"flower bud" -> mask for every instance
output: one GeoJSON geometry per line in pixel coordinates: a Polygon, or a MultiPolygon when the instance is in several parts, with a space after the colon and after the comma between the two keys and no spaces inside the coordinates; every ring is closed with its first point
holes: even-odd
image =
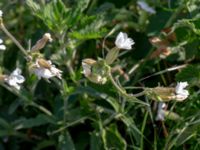
{"type": "Polygon", "coordinates": [[[108,71],[104,64],[104,62],[100,60],[101,61],[97,61],[89,58],[90,59],[86,59],[82,60],[83,73],[91,82],[99,84],[105,84],[107,81],[107,73],[108,71]]]}
{"type": "Polygon", "coordinates": [[[162,101],[164,102],[172,100],[182,101],[186,99],[189,95],[189,94],[188,90],[185,90],[186,86],[188,86],[188,83],[186,82],[179,82],[175,88],[163,87],[149,88],[145,89],[145,94],[150,98],[156,101],[162,101]]]}
{"type": "Polygon", "coordinates": [[[166,119],[172,120],[176,120],[174,121],[182,119],[182,117],[180,117],[177,113],[170,111],[165,110],[164,112],[166,119]]]}
{"type": "Polygon", "coordinates": [[[51,65],[47,60],[40,58],[41,59],[37,59],[37,63],[40,64],[38,65],[44,68],[46,68],[50,69],[51,67],[51,65]]]}
{"type": "Polygon", "coordinates": [[[42,49],[46,44],[49,40],[50,43],[52,40],[50,33],[45,33],[41,39],[37,41],[35,45],[31,48],[31,51],[34,51],[42,49]]]}
{"type": "Polygon", "coordinates": [[[145,89],[145,93],[149,98],[154,100],[157,101],[161,101],[163,102],[170,101],[172,98],[173,97],[175,96],[175,88],[159,87],[155,87],[157,88],[149,88],[145,89]]]}
{"type": "Polygon", "coordinates": [[[106,56],[105,60],[108,65],[112,64],[117,58],[119,53],[119,49],[118,48],[114,48],[110,50],[106,56]]]}

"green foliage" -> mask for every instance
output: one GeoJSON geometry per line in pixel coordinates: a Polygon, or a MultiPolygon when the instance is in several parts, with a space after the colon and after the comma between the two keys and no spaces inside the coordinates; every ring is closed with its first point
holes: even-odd
{"type": "Polygon", "coordinates": [[[11,37],[5,35],[2,29],[0,35],[8,49],[5,51],[0,50],[0,149],[25,149],[42,150],[46,149],[77,150],[127,150],[132,149],[136,150],[157,149],[200,149],[200,122],[199,118],[200,98],[199,92],[200,84],[200,67],[199,63],[200,57],[200,29],[199,0],[180,0],[154,1],[146,0],[149,6],[155,9],[156,13],[152,14],[138,5],[138,0],[133,1],[95,0],[31,0],[21,1],[1,0],[0,5],[3,10],[3,23],[8,30],[24,48],[25,52],[21,53],[19,46],[15,45],[11,37]],[[189,98],[180,102],[173,100],[167,102],[166,107],[162,109],[166,115],[164,120],[157,120],[158,102],[146,97],[144,88],[153,89],[158,86],[167,88],[171,91],[175,91],[176,82],[183,82],[188,81],[189,98]],[[47,61],[51,60],[52,66],[62,71],[62,78],[39,79],[29,68],[37,67],[30,58],[23,54],[46,60],[45,67],[49,69],[47,61]],[[115,40],[118,32],[126,32],[134,41],[133,50],[119,50],[114,60],[109,65],[105,63],[106,54],[115,46],[115,40]],[[91,58],[101,63],[89,68],[98,77],[102,72],[106,80],[105,84],[96,84],[88,80],[90,72],[86,78],[83,74],[85,70],[81,67],[82,59],[91,58]],[[19,90],[12,87],[3,79],[1,75],[9,75],[17,67],[22,69],[22,74],[26,79],[19,90]],[[54,42],[46,42],[39,52],[28,51],[34,45],[41,42],[42,37],[46,32],[50,32],[54,42]],[[152,38],[156,38],[161,43],[152,42],[152,38]],[[110,68],[113,79],[109,76],[110,68]]]}
{"type": "Polygon", "coordinates": [[[60,0],[56,0],[46,4],[40,5],[32,0],[27,0],[27,5],[31,8],[35,15],[41,19],[52,31],[56,33],[57,32],[61,34],[68,30],[72,30],[69,34],[70,37],[82,40],[87,39],[94,39],[102,37],[106,33],[106,29],[102,28],[106,23],[103,14],[99,13],[95,15],[88,16],[88,15],[83,13],[85,12],[88,7],[90,0],[82,0],[76,1],[76,4],[71,7],[66,7],[64,3],[60,0]]]}
{"type": "Polygon", "coordinates": [[[200,82],[200,66],[198,65],[189,65],[180,72],[176,74],[176,79],[179,81],[184,81],[182,80],[187,81],[189,82],[187,83],[189,83],[194,86],[194,85],[199,86],[200,82]]]}

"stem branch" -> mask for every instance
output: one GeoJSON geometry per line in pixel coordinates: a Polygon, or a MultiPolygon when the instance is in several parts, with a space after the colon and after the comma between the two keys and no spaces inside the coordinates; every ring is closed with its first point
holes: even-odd
{"type": "Polygon", "coordinates": [[[139,103],[145,105],[149,105],[147,103],[143,102],[136,98],[137,96],[141,96],[144,95],[144,92],[139,93],[134,95],[132,94],[128,94],[125,89],[122,89],[115,81],[112,76],[111,72],[109,70],[108,76],[110,80],[114,86],[119,92],[120,94],[126,98],[128,99],[126,100],[132,100],[134,102],[139,103]]]}
{"type": "Polygon", "coordinates": [[[24,55],[28,57],[29,56],[27,52],[23,47],[16,39],[7,29],[4,25],[1,19],[0,26],[0,27],[5,34],[11,39],[22,52],[24,55]]]}

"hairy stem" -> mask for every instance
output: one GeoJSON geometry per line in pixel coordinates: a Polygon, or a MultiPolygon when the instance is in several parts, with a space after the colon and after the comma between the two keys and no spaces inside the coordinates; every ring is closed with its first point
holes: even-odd
{"type": "Polygon", "coordinates": [[[145,105],[149,105],[147,103],[143,102],[136,98],[137,96],[141,96],[144,95],[144,92],[139,93],[134,95],[132,94],[128,94],[125,89],[124,89],[117,84],[113,78],[111,73],[109,70],[108,76],[110,80],[116,89],[117,89],[120,94],[126,98],[128,99],[126,100],[132,100],[134,102],[139,103],[145,105]]]}
{"type": "Polygon", "coordinates": [[[5,34],[12,40],[21,51],[24,55],[28,57],[29,56],[27,52],[23,47],[16,39],[7,29],[4,25],[2,20],[0,20],[0,27],[5,34]]]}

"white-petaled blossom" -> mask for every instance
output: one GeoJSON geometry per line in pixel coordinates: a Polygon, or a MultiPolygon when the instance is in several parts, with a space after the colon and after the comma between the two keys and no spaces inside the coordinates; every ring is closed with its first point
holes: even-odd
{"type": "Polygon", "coordinates": [[[138,1],[137,4],[138,4],[140,8],[149,13],[154,14],[157,12],[145,2],[143,1],[138,1]]]}
{"type": "Polygon", "coordinates": [[[134,40],[130,38],[129,39],[126,33],[120,32],[117,36],[116,41],[115,39],[115,44],[117,48],[121,49],[125,49],[128,50],[132,49],[132,45],[136,42],[132,41],[134,40]]]}
{"type": "Polygon", "coordinates": [[[87,77],[91,75],[91,66],[88,64],[84,62],[82,62],[83,72],[83,74],[87,77]]]}
{"type": "Polygon", "coordinates": [[[2,45],[3,41],[4,40],[0,39],[0,50],[6,50],[6,47],[3,43],[2,45]]]}
{"type": "Polygon", "coordinates": [[[189,95],[189,94],[188,90],[185,90],[185,89],[188,85],[188,83],[186,82],[178,82],[176,88],[175,86],[176,99],[180,101],[185,100],[189,95]]]}
{"type": "Polygon", "coordinates": [[[164,121],[165,117],[165,110],[164,110],[166,106],[166,104],[162,102],[159,102],[158,105],[156,119],[154,120],[159,121],[164,121]]]}
{"type": "Polygon", "coordinates": [[[52,77],[56,76],[60,79],[61,79],[62,73],[62,71],[58,69],[53,65],[52,64],[50,60],[48,61],[42,59],[38,59],[37,61],[36,59],[36,62],[33,67],[33,71],[37,76],[39,79],[44,78],[48,79],[52,77]]]}
{"type": "Polygon", "coordinates": [[[5,78],[5,82],[9,84],[11,86],[17,89],[18,90],[20,90],[20,84],[22,84],[25,80],[25,79],[21,74],[21,69],[17,68],[16,68],[10,75],[5,78]]]}
{"type": "Polygon", "coordinates": [[[3,15],[3,11],[1,9],[0,11],[0,17],[4,16],[3,15]]]}

